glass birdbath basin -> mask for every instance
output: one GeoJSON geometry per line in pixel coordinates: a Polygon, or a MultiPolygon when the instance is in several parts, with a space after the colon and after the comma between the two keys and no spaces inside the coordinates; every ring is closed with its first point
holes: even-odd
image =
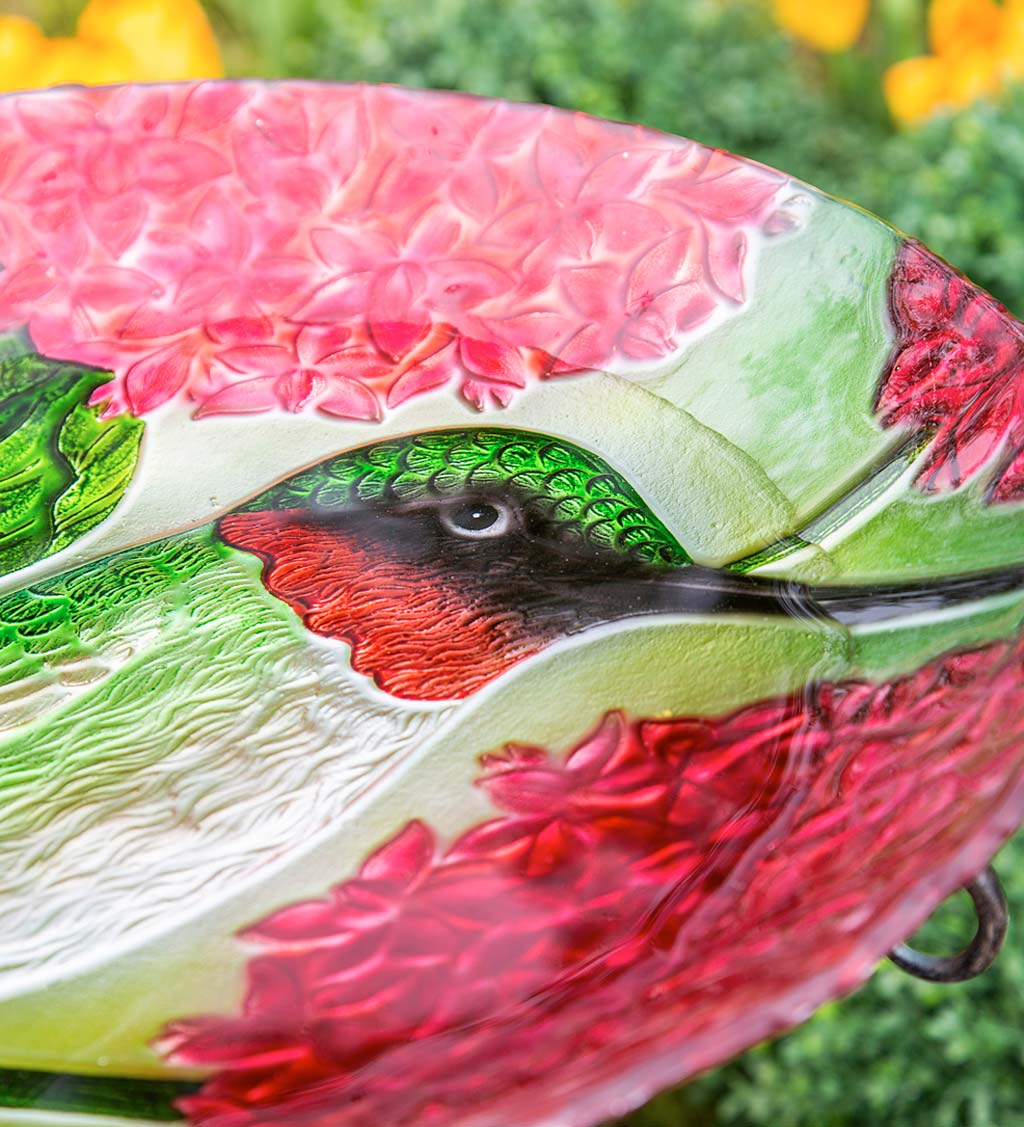
{"type": "MultiPolygon", "coordinates": [[[[947,896],[979,873],[1024,813],[1024,336],[1002,307],[925,249],[868,216],[767,168],[663,134],[539,107],[364,86],[228,83],[47,92],[0,99],[0,659],[0,1124],[161,1120],[205,1126],[466,1127],[597,1123],[793,1024],[854,987],[947,896]]],[[[998,891],[974,885],[991,918],[960,971],[976,970],[998,944],[998,891]]]]}

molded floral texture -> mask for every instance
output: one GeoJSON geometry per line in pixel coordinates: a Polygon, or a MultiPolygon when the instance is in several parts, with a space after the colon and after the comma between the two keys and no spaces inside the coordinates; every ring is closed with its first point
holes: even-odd
{"type": "Polygon", "coordinates": [[[917,243],[907,243],[903,248],[892,280],[891,307],[898,334],[896,354],[876,405],[883,423],[935,434],[919,485],[928,492],[947,492],[983,474],[990,480],[989,496],[996,501],[1024,500],[1024,328],[996,301],[917,243]]]}
{"type": "Polygon", "coordinates": [[[648,1094],[807,1016],[825,998],[852,988],[937,900],[973,873],[1015,823],[1023,798],[1018,748],[1024,735],[1024,640],[942,658],[891,684],[824,684],[795,697],[767,700],[723,717],[630,721],[612,712],[563,760],[535,747],[512,746],[484,760],[483,786],[502,814],[445,846],[427,824],[414,820],[324,899],[291,905],[251,927],[243,938],[262,950],[250,962],[242,1013],[182,1020],[164,1032],[162,1048],[175,1062],[214,1070],[202,1091],[179,1104],[191,1121],[212,1127],[415,1124],[591,1123],[608,1115],[613,1091],[648,1094]]]}
{"type": "Polygon", "coordinates": [[[334,416],[372,420],[409,398],[451,382],[475,406],[504,402],[534,378],[662,359],[716,312],[744,301],[744,265],[751,233],[784,227],[776,208],[785,177],[733,157],[651,131],[544,108],[382,88],[230,83],[53,92],[5,99],[0,110],[0,327],[27,323],[37,348],[48,356],[97,364],[114,372],[109,409],[145,413],[180,395],[196,402],[199,414],[314,408],[334,416]]]}

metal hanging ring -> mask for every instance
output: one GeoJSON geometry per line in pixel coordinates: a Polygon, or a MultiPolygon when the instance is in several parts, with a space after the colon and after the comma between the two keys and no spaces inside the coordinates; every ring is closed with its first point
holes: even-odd
{"type": "Polygon", "coordinates": [[[918,951],[906,944],[900,944],[891,951],[888,957],[896,966],[913,976],[930,982],[949,983],[966,981],[981,974],[989,968],[998,956],[1007,932],[1008,920],[1006,901],[1000,881],[993,868],[989,866],[964,888],[972,899],[977,917],[977,927],[974,939],[960,952],[951,956],[935,956],[918,951]]]}

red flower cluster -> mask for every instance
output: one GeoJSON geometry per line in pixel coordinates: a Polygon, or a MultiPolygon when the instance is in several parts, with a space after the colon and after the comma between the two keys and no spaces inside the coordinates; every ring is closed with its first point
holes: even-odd
{"type": "Polygon", "coordinates": [[[502,814],[443,848],[428,826],[414,821],[324,899],[289,906],[249,929],[244,938],[264,949],[250,963],[243,1013],[182,1020],[164,1032],[161,1048],[177,1063],[215,1070],[200,1092],[179,1104],[191,1121],[214,1127],[314,1127],[591,1122],[607,1114],[612,1096],[674,1082],[805,1016],[815,1004],[855,986],[885,950],[912,929],[922,911],[981,864],[1022,811],[1021,742],[1024,737],[1024,640],[942,658],[891,684],[845,683],[756,704],[721,718],[629,722],[613,712],[563,762],[536,748],[515,746],[485,760],[482,784],[502,814]]]}
{"type": "Polygon", "coordinates": [[[898,334],[896,353],[876,406],[884,425],[898,425],[935,434],[920,485],[928,492],[948,492],[984,473],[991,481],[990,496],[997,501],[1024,500],[1024,329],[1001,305],[920,245],[910,242],[903,247],[892,282],[891,307],[898,334]]]}
{"type": "Polygon", "coordinates": [[[36,347],[46,355],[108,367],[117,379],[99,395],[139,415],[183,394],[201,413],[315,409],[347,418],[374,419],[411,397],[452,381],[475,406],[505,402],[532,378],[663,358],[716,311],[743,301],[743,264],[750,234],[777,225],[776,200],[785,178],[758,166],[647,130],[542,108],[380,88],[231,83],[54,92],[3,99],[0,110],[0,327],[28,324],[36,347]]]}

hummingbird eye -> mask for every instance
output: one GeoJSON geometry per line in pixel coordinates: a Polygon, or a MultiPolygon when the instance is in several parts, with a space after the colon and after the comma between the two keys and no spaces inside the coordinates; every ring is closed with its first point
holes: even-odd
{"type": "Polygon", "coordinates": [[[465,539],[484,539],[502,537],[514,529],[517,524],[517,513],[514,507],[506,502],[495,499],[460,500],[442,507],[437,515],[443,529],[450,534],[465,539]]]}

